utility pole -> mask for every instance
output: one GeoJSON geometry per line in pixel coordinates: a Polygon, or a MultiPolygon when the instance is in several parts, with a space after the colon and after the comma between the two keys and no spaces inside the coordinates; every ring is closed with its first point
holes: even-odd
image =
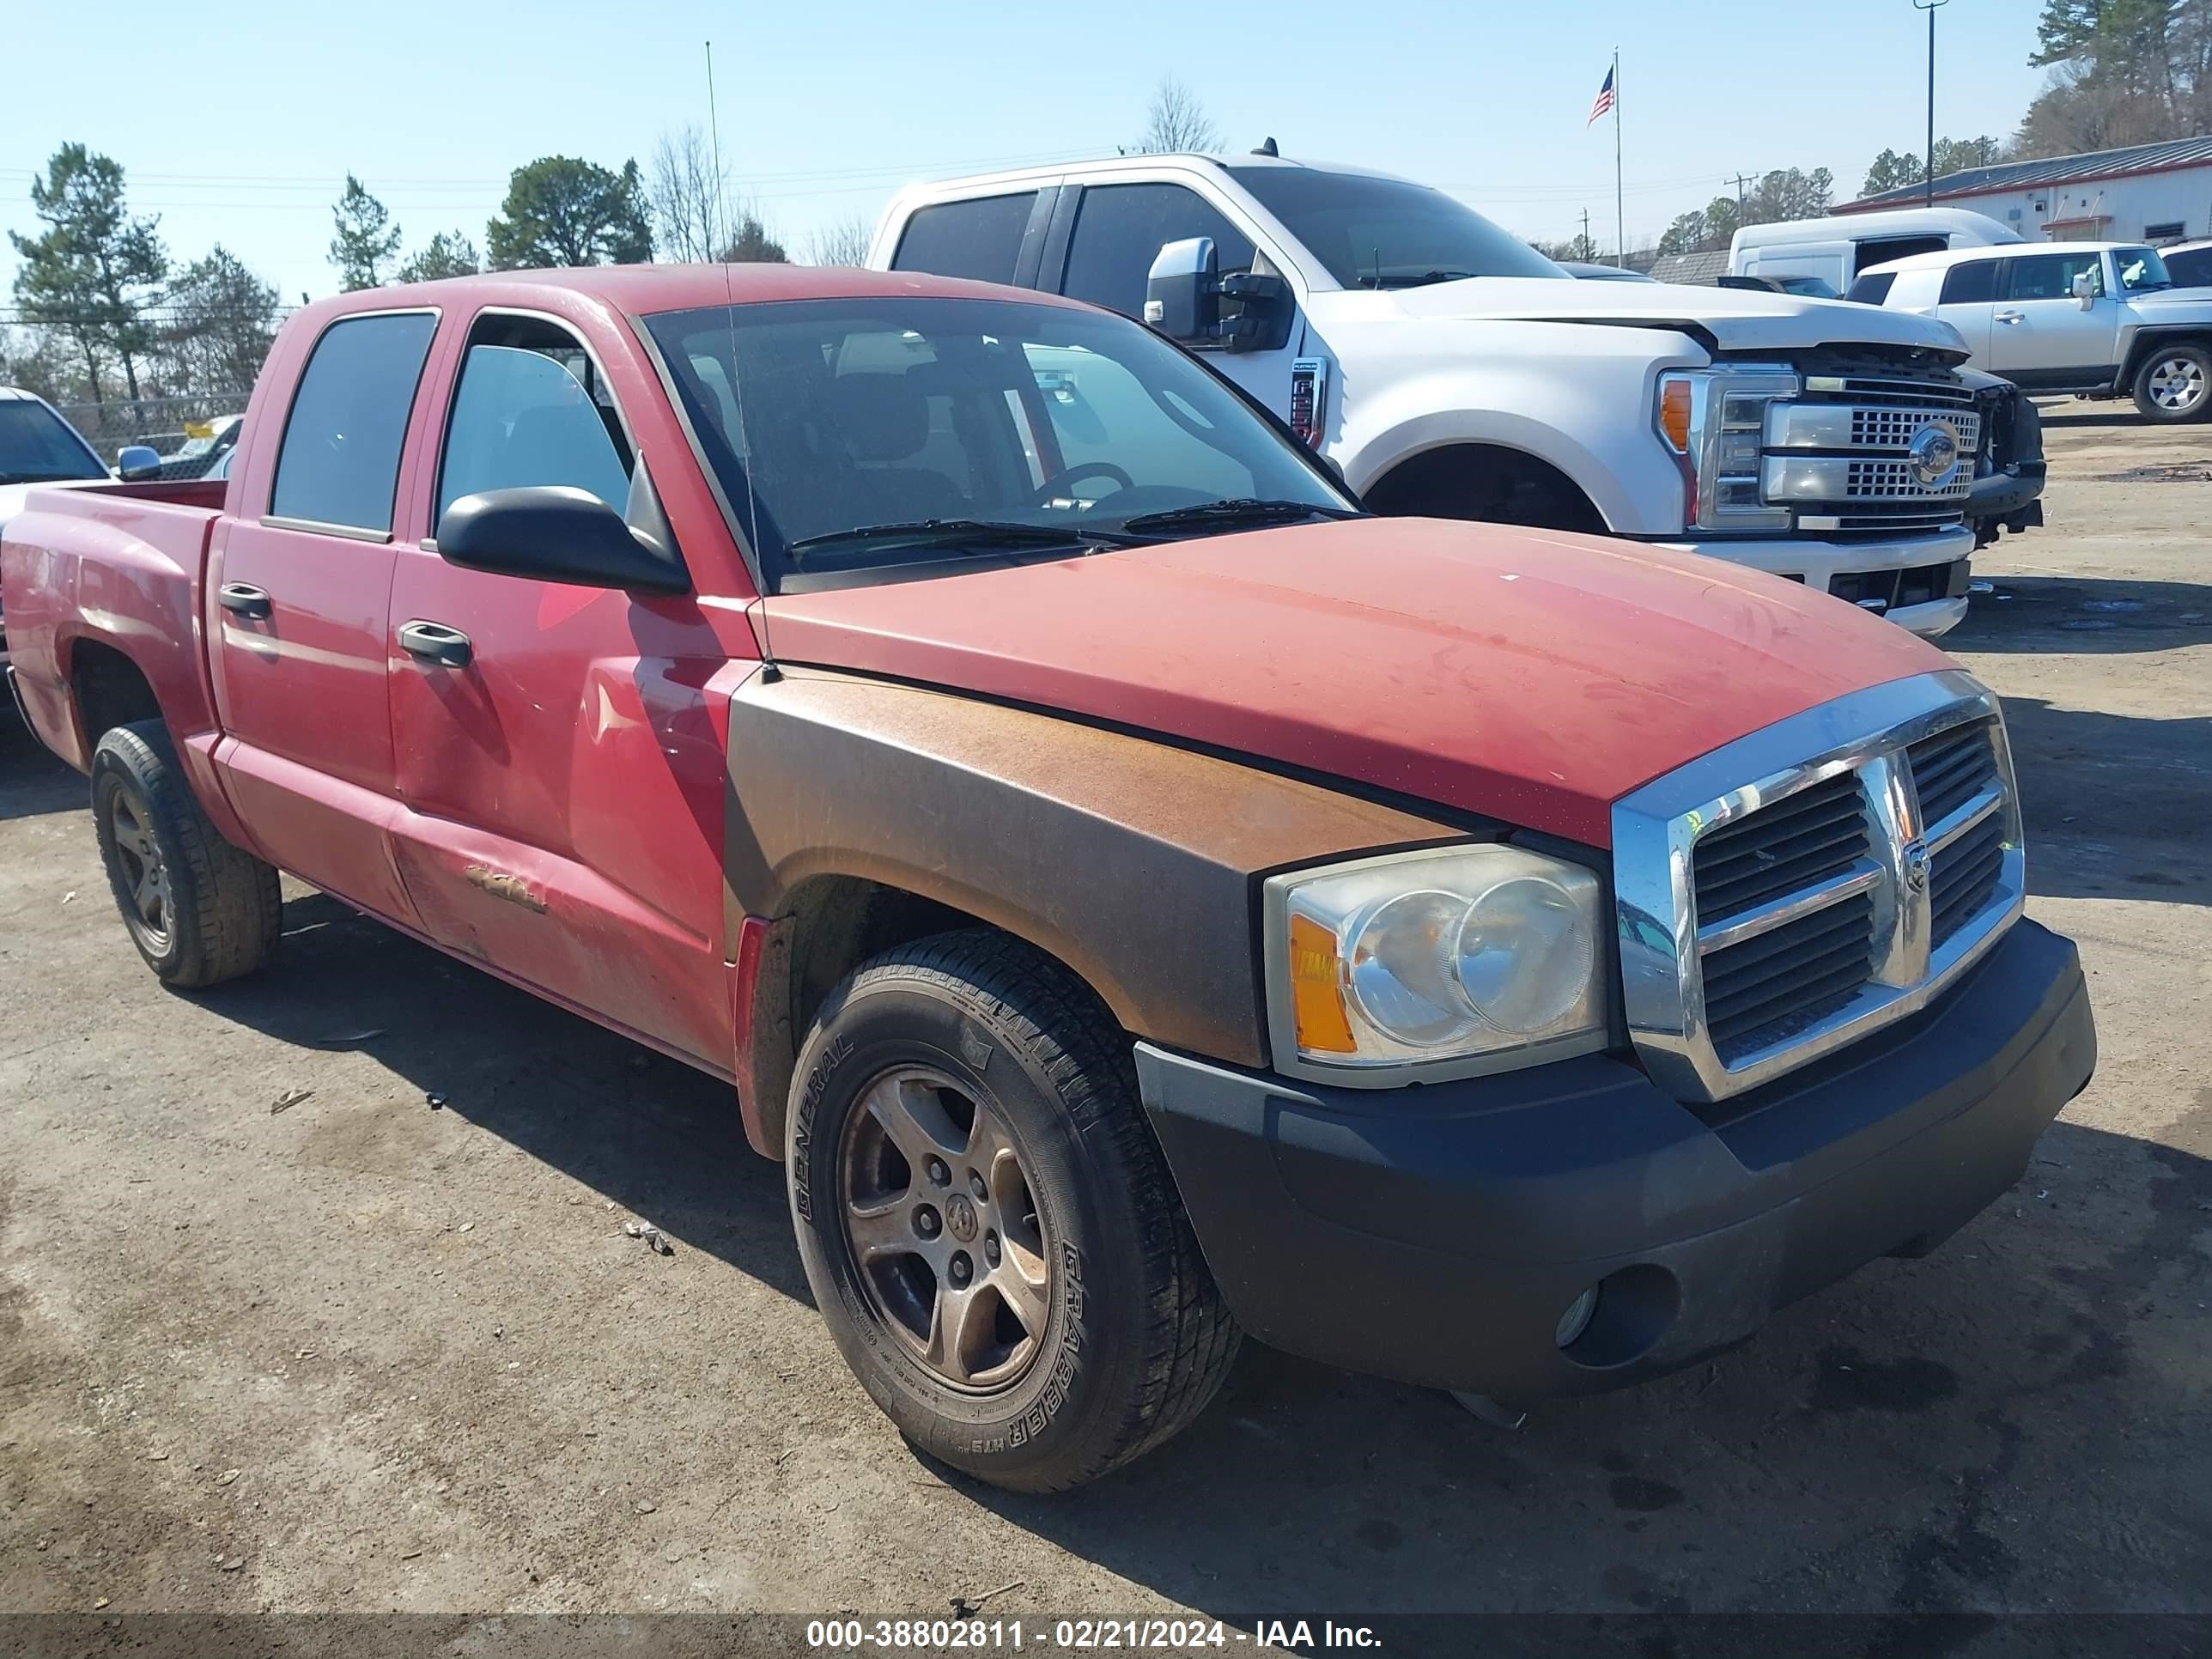
{"type": "Polygon", "coordinates": [[[1589,213],[1584,209],[1580,215],[1581,234],[1577,248],[1577,258],[1587,258],[1594,251],[1589,234],[1589,213]]]}
{"type": "Polygon", "coordinates": [[[1731,182],[1735,185],[1738,193],[1740,215],[1747,206],[1746,187],[1750,180],[1750,175],[1740,173],[1723,182],[1731,182]]]}
{"type": "Polygon", "coordinates": [[[1928,19],[1928,75],[1926,155],[1923,181],[1923,201],[1926,205],[1933,206],[1935,174],[1936,12],[1948,0],[1913,0],[1914,9],[1926,12],[1928,19]]]}

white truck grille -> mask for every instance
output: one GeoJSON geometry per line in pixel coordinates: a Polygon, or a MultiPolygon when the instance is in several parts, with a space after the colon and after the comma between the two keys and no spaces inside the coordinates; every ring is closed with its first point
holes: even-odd
{"type": "Polygon", "coordinates": [[[1802,398],[1771,405],[1764,434],[1761,488],[1766,501],[1790,506],[1802,515],[1800,527],[1816,530],[1928,528],[1958,521],[1971,489],[1982,436],[1982,418],[1965,388],[1941,382],[1813,377],[1802,398]]]}

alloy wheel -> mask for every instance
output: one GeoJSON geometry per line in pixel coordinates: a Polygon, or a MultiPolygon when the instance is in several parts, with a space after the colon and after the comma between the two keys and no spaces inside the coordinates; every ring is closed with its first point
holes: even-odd
{"type": "Polygon", "coordinates": [[[1041,1353],[1051,1304],[1050,1243],[1017,1144],[992,1103],[933,1070],[906,1066],[883,1074],[867,1087],[848,1117],[839,1156],[839,1198],[845,1236],[875,1315],[921,1364],[942,1382],[965,1392],[993,1393],[1011,1386],[1026,1374],[1041,1353]]]}
{"type": "Polygon", "coordinates": [[[126,787],[113,790],[109,806],[110,830],[122,894],[127,907],[126,918],[156,956],[165,951],[168,943],[173,907],[168,875],[160,846],[152,831],[150,811],[135,791],[126,787]]]}
{"type": "Polygon", "coordinates": [[[2206,395],[2207,381],[2203,368],[2193,359],[2176,356],[2160,361],[2153,368],[2147,382],[2150,398],[2160,409],[2175,414],[2195,409],[2206,395]]]}

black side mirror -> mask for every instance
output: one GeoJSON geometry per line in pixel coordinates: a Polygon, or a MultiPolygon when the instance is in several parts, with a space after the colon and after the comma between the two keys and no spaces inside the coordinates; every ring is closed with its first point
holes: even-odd
{"type": "Polygon", "coordinates": [[[120,448],[117,459],[117,475],[123,482],[140,482],[157,477],[162,465],[162,460],[159,453],[149,446],[131,445],[120,448]]]}
{"type": "Polygon", "coordinates": [[[1220,276],[1216,246],[1210,237],[1195,237],[1163,245],[1149,270],[1143,320],[1170,338],[1186,345],[1221,345],[1231,351],[1279,349],[1286,345],[1294,309],[1288,284],[1278,276],[1249,272],[1220,276]]]}
{"type": "Polygon", "coordinates": [[[439,556],[459,567],[588,586],[656,593],[690,592],[690,579],[672,547],[658,548],[633,531],[623,517],[588,492],[574,487],[548,485],[486,490],[459,498],[447,508],[437,526],[435,540],[439,556]]]}

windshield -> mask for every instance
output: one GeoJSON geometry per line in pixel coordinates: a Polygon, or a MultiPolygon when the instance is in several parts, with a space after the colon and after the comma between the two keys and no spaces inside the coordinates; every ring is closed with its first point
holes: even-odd
{"type": "Polygon", "coordinates": [[[2174,285],[2161,255],[2154,249],[2146,246],[2116,249],[2113,255],[2124,290],[2130,293],[2166,289],[2174,285]]]}
{"type": "Polygon", "coordinates": [[[107,477],[106,470],[66,423],[41,403],[9,398],[0,401],[0,484],[107,477]]]}
{"type": "Polygon", "coordinates": [[[771,590],[849,570],[932,565],[962,557],[1071,556],[1118,542],[1176,538],[1347,512],[1351,506],[1312,462],[1213,376],[1144,327],[1107,313],[995,301],[891,296],[714,307],[646,318],[702,456],[721,489],[737,533],[753,547],[771,590]]]}
{"type": "Polygon", "coordinates": [[[1395,179],[1292,167],[1231,167],[1225,169],[1315,255],[1343,288],[1400,288],[1471,276],[1564,278],[1568,275],[1547,258],[1454,198],[1427,186],[1395,179]]]}

